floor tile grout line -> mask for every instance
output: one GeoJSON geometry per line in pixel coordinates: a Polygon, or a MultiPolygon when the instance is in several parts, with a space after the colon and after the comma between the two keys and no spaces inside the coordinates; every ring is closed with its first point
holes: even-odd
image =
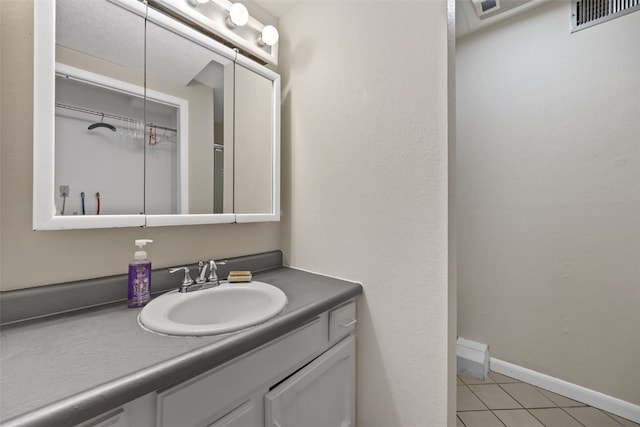
{"type": "MultiPolygon", "coordinates": [[[[489,408],[486,403],[483,402],[482,399],[479,398],[477,394],[475,394],[467,384],[464,384],[464,385],[476,398],[477,399],[481,402],[488,411],[489,409],[489,408]]],[[[473,409],[469,411],[457,411],[456,409],[456,413],[459,412],[472,412],[474,411],[473,409]]],[[[485,409],[479,409],[482,411],[485,409]]],[[[460,387],[459,385],[458,387],[460,387]]]]}
{"type": "MultiPolygon", "coordinates": [[[[468,386],[469,385],[484,385],[497,384],[494,380],[490,378],[491,381],[494,381],[492,382],[486,382],[486,379],[485,382],[481,383],[468,384],[468,383],[464,381],[464,379],[458,376],[463,383],[463,384],[468,386]]],[[[488,375],[487,377],[489,378],[488,375]]]]}
{"type": "Polygon", "coordinates": [[[502,420],[497,414],[495,414],[494,410],[491,410],[492,414],[498,419],[500,423],[504,425],[506,427],[508,427],[502,420]]]}
{"type": "Polygon", "coordinates": [[[557,408],[527,408],[527,411],[537,420],[542,424],[545,425],[542,420],[538,419],[533,413],[531,413],[530,409],[559,409],[564,412],[571,418],[575,420],[579,425],[584,427],[586,426],[573,417],[565,411],[563,411],[563,408],[559,407],[555,407],[557,408]]]}
{"type": "Polygon", "coordinates": [[[578,419],[573,416],[563,408],[559,408],[562,410],[570,417],[580,424],[580,425],[585,426],[585,424],[584,424],[578,420],[578,419]]]}
{"type": "Polygon", "coordinates": [[[532,385],[536,390],[547,397],[547,399],[552,400],[552,399],[544,394],[541,390],[543,390],[561,397],[562,398],[576,402],[579,405],[565,405],[565,406],[552,402],[555,404],[560,408],[586,407],[591,406],[584,403],[570,398],[561,394],[556,393],[550,390],[548,390],[542,387],[534,386],[532,385]]]}
{"type": "Polygon", "coordinates": [[[496,384],[477,384],[480,385],[497,385],[499,389],[500,389],[504,392],[510,397],[519,405],[520,405],[520,408],[490,408],[488,404],[481,399],[473,390],[470,386],[469,388],[480,400],[490,411],[497,410],[518,409],[524,409],[524,406],[512,396],[501,387],[500,388],[500,384],[494,383],[496,384]]]}
{"type": "Polygon", "coordinates": [[[527,409],[523,403],[522,403],[512,395],[505,389],[499,384],[498,385],[500,389],[501,389],[515,401],[519,404],[520,404],[523,409],[527,409]]]}
{"type": "MultiPolygon", "coordinates": [[[[577,408],[591,408],[597,411],[602,413],[609,418],[619,425],[624,427],[624,425],[614,418],[610,416],[610,414],[605,411],[598,408],[593,407],[589,405],[585,405],[587,406],[575,407],[567,407],[572,409],[577,408]]],[[[582,425],[584,426],[584,425],[567,411],[566,412],[565,408],[559,408],[561,409],[571,417],[577,421],[582,425]]]]}
{"type": "Polygon", "coordinates": [[[616,419],[611,416],[611,414],[606,411],[598,409],[600,411],[610,418],[615,422],[622,426],[624,425],[616,419]]]}
{"type": "Polygon", "coordinates": [[[466,386],[469,390],[487,409],[487,410],[491,410],[487,404],[473,391],[473,389],[467,385],[466,386]]]}
{"type": "MultiPolygon", "coordinates": [[[[534,409],[532,408],[525,408],[526,411],[535,419],[541,424],[545,427],[546,427],[545,423],[541,420],[536,417],[529,409],[534,409]]],[[[548,408],[542,408],[545,409],[550,409],[548,408]]],[[[538,409],[537,407],[536,409],[538,409]]]]}
{"type": "MultiPolygon", "coordinates": [[[[506,389],[499,384],[497,385],[506,393],[511,397],[525,409],[535,409],[533,408],[529,408],[526,406],[521,402],[513,395],[506,389]]],[[[558,408],[558,405],[554,402],[549,399],[541,393],[536,390],[532,385],[531,387],[538,393],[549,401],[553,406],[539,408],[542,409],[553,408],[558,408]]],[[[522,383],[525,384],[529,384],[527,383],[522,383]]]]}
{"type": "MultiPolygon", "coordinates": [[[[501,419],[495,414],[493,410],[489,409],[485,409],[487,410],[479,410],[465,411],[461,411],[466,413],[475,412],[490,412],[503,426],[507,427],[501,419]]],[[[466,425],[463,420],[459,417],[461,421],[465,426],[466,427],[466,425]]],[[[458,415],[459,411],[455,414],[458,415]]],[[[472,427],[474,426],[469,426],[472,427]]]]}
{"type": "MultiPolygon", "coordinates": [[[[596,408],[588,405],[585,407],[590,407],[602,413],[609,418],[619,425],[622,426],[623,426],[623,424],[614,418],[607,412],[598,408],[596,408]]],[[[570,413],[569,415],[571,415],[570,413]]]]}

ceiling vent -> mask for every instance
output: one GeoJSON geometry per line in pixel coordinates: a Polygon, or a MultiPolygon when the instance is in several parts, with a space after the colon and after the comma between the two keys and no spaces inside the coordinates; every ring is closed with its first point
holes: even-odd
{"type": "Polygon", "coordinates": [[[532,1],[533,0],[487,0],[483,1],[477,0],[472,0],[476,13],[481,20],[485,20],[513,9],[519,7],[532,1]]]}
{"type": "Polygon", "coordinates": [[[456,0],[456,37],[459,38],[478,30],[527,11],[552,0],[503,0],[483,2],[482,0],[456,0]]]}
{"type": "Polygon", "coordinates": [[[635,11],[640,10],[640,0],[572,0],[572,6],[571,27],[574,32],[599,24],[635,11]]]}
{"type": "Polygon", "coordinates": [[[472,0],[472,3],[478,16],[481,17],[490,13],[500,10],[500,0],[472,0]]]}

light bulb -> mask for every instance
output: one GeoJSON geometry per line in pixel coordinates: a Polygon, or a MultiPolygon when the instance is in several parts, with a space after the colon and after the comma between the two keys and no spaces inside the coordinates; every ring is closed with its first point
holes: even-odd
{"type": "Polygon", "coordinates": [[[229,10],[229,21],[231,27],[239,26],[243,26],[247,24],[249,19],[249,13],[247,9],[243,4],[239,3],[233,3],[229,10]]]}
{"type": "Polygon", "coordinates": [[[258,41],[259,45],[263,46],[267,45],[270,46],[274,46],[278,42],[279,38],[279,34],[277,29],[274,26],[268,25],[265,26],[260,34],[258,41]]]}

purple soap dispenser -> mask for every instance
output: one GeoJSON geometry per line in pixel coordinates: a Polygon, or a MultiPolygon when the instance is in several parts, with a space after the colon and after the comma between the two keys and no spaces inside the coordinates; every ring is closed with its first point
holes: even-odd
{"type": "Polygon", "coordinates": [[[140,249],[134,253],[134,260],[129,263],[128,280],[128,307],[132,308],[141,307],[147,304],[150,300],[151,292],[151,262],[147,257],[147,252],[143,249],[145,245],[154,241],[147,239],[135,240],[135,244],[140,249]]]}

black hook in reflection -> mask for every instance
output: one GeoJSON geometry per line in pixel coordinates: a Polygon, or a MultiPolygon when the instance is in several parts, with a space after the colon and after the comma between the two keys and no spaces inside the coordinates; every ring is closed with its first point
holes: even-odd
{"type": "Polygon", "coordinates": [[[109,129],[115,132],[116,130],[115,126],[114,126],[110,124],[106,123],[103,122],[104,118],[104,113],[102,113],[101,116],[102,116],[101,121],[100,123],[95,123],[88,126],[88,130],[92,130],[99,127],[104,127],[109,129]]]}

